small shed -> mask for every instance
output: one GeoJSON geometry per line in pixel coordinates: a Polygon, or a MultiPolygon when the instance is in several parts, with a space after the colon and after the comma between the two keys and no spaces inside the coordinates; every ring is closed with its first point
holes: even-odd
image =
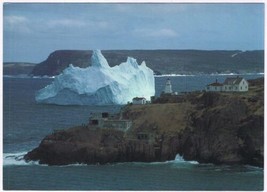
{"type": "Polygon", "coordinates": [[[136,97],[132,99],[132,103],[135,105],[139,105],[146,104],[146,98],[142,97],[136,97]]]}

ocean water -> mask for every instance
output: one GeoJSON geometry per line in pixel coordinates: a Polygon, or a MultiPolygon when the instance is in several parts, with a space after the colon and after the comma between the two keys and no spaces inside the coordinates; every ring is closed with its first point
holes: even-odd
{"type": "MultiPolygon", "coordinates": [[[[40,165],[36,162],[25,163],[22,158],[26,152],[38,146],[43,137],[57,129],[64,129],[73,126],[87,123],[90,112],[102,111],[113,112],[119,111],[121,106],[64,106],[36,104],[34,98],[36,91],[50,83],[53,79],[43,78],[20,78],[4,77],[3,82],[3,188],[6,190],[116,190],[263,190],[263,169],[249,166],[217,166],[210,164],[199,164],[196,162],[186,162],[179,156],[174,160],[166,162],[140,163],[123,163],[103,165],[82,165],[52,166],[40,165]]],[[[202,75],[200,76],[182,76],[170,77],[174,91],[181,92],[204,89],[205,85],[212,82],[217,78],[221,83],[227,76],[218,76],[202,75]]],[[[160,94],[164,87],[167,77],[156,77],[156,95],[160,94]]],[[[264,76],[262,75],[249,74],[251,75],[242,75],[248,79],[264,76]]]]}

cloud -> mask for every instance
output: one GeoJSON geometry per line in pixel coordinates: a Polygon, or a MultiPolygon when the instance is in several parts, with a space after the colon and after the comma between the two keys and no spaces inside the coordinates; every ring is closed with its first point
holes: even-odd
{"type": "Polygon", "coordinates": [[[133,31],[134,34],[138,36],[147,37],[151,37],[156,38],[160,37],[163,38],[167,38],[165,37],[170,38],[177,37],[178,35],[179,34],[175,31],[171,29],[165,28],[161,28],[163,29],[137,29],[133,31]]]}
{"type": "Polygon", "coordinates": [[[66,28],[72,28],[74,29],[79,28],[82,30],[99,30],[108,28],[109,24],[108,22],[104,21],[88,21],[81,19],[55,19],[57,20],[53,20],[47,21],[46,26],[51,29],[52,28],[60,29],[60,28],[64,30],[66,28]]]}
{"type": "Polygon", "coordinates": [[[31,32],[29,25],[29,21],[26,17],[14,15],[10,15],[8,16],[4,16],[4,30],[7,31],[18,31],[22,32],[27,33],[31,32]]]}
{"type": "Polygon", "coordinates": [[[11,15],[9,16],[4,16],[4,20],[7,24],[11,24],[11,25],[23,23],[27,22],[27,19],[26,18],[22,16],[11,15]]]}
{"type": "Polygon", "coordinates": [[[60,19],[56,20],[52,20],[48,21],[47,25],[51,27],[63,27],[61,26],[66,27],[81,27],[86,26],[86,23],[82,21],[78,20],[70,19],[60,19]]]}

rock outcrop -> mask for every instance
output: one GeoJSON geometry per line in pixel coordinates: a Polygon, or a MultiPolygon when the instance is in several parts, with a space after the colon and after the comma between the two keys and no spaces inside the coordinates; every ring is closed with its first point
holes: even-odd
{"type": "Polygon", "coordinates": [[[130,140],[124,138],[124,132],[118,130],[98,129],[94,130],[87,127],[78,127],[67,130],[57,132],[44,138],[39,147],[28,153],[25,157],[26,160],[39,160],[39,164],[59,165],[63,165],[76,163],[91,164],[101,164],[119,162],[137,161],[150,162],[155,160],[160,157],[156,157],[153,150],[154,146],[144,141],[130,140]]]}
{"type": "Polygon", "coordinates": [[[193,93],[188,95],[184,95],[182,99],[166,100],[164,104],[135,105],[128,105],[122,108],[122,117],[126,119],[131,119],[133,123],[131,128],[127,132],[111,129],[100,129],[93,126],[83,126],[60,131],[52,134],[44,138],[40,145],[25,156],[25,160],[39,160],[39,162],[51,165],[61,165],[74,163],[99,164],[118,162],[138,161],[147,162],[173,160],[178,153],[183,156],[185,160],[195,160],[201,163],[228,164],[245,164],[263,167],[264,119],[264,92],[263,79],[258,79],[249,81],[250,87],[250,91],[245,93],[215,93],[209,92],[193,93]],[[169,103],[175,101],[177,103],[169,103]]]}
{"type": "Polygon", "coordinates": [[[89,63],[91,55],[91,51],[68,50],[67,50],[59,50],[50,54],[46,60],[36,65],[33,69],[31,73],[31,75],[38,76],[46,76],[44,75],[50,76],[54,76],[59,74],[66,68],[71,64],[73,64],[73,66],[77,66],[82,68],[86,68],[90,65],[89,63]]]}

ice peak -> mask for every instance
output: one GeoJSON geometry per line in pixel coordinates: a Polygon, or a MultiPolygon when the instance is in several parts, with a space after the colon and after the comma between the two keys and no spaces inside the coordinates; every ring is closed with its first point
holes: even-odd
{"type": "Polygon", "coordinates": [[[128,57],[127,59],[127,63],[128,63],[134,67],[134,68],[138,68],[138,64],[136,60],[137,59],[131,58],[133,57],[128,57]]]}
{"type": "Polygon", "coordinates": [[[110,67],[107,61],[103,55],[102,56],[101,50],[93,50],[93,53],[91,59],[91,65],[95,67],[109,68],[110,67]]]}
{"type": "Polygon", "coordinates": [[[141,66],[146,67],[146,62],[144,60],[141,64],[141,66]]]}

